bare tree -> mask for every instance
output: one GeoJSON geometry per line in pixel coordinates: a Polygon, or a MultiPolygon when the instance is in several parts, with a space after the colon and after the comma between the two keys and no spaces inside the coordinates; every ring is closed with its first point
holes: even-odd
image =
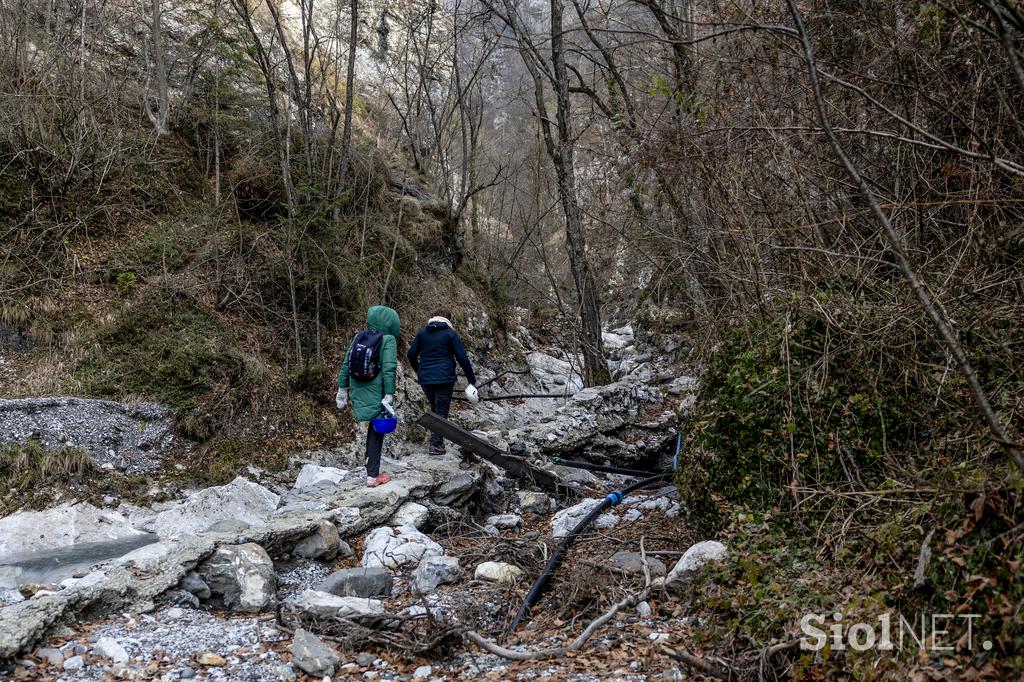
{"type": "Polygon", "coordinates": [[[579,200],[575,164],[575,141],[572,124],[572,106],[565,50],[565,29],[563,23],[563,6],[561,0],[550,0],[550,33],[546,37],[550,42],[549,56],[545,56],[519,17],[518,10],[510,0],[504,0],[503,12],[495,12],[514,34],[520,54],[532,80],[537,122],[542,134],[545,149],[553,165],[564,222],[566,251],[578,299],[581,334],[580,342],[584,363],[584,382],[589,386],[607,383],[610,377],[603,351],[600,296],[590,264],[584,219],[579,200]],[[548,111],[546,83],[553,89],[555,105],[555,121],[551,119],[548,111]]]}
{"type": "Polygon", "coordinates": [[[163,11],[160,0],[151,0],[149,28],[149,36],[144,42],[146,56],[147,72],[144,103],[147,116],[152,123],[158,135],[166,135],[170,132],[168,127],[170,113],[168,71],[166,60],[162,19],[163,11]],[[154,111],[152,89],[154,78],[156,82],[156,107],[154,111]]]}
{"type": "Polygon", "coordinates": [[[355,74],[356,53],[358,40],[358,0],[350,0],[351,6],[347,62],[345,86],[345,105],[343,131],[339,165],[339,172],[340,184],[343,190],[348,177],[349,156],[351,151],[352,129],[352,116],[354,104],[355,74]]]}
{"type": "Polygon", "coordinates": [[[852,160],[834,132],[822,93],[814,51],[800,12],[792,0],[786,0],[791,15],[796,26],[808,72],[813,98],[822,129],[841,165],[850,177],[879,226],[897,265],[958,366],[989,429],[991,438],[1002,447],[1021,472],[1024,472],[1024,454],[1019,444],[1013,440],[992,406],[987,393],[981,384],[973,365],[958,341],[950,321],[940,308],[914,268],[903,247],[903,240],[894,228],[887,214],[882,208],[870,186],[852,160]]]}

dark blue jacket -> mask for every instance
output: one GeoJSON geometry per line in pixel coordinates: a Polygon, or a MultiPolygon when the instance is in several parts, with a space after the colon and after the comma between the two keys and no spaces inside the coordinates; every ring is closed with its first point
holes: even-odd
{"type": "Polygon", "coordinates": [[[459,335],[446,322],[434,320],[418,331],[407,353],[410,364],[417,373],[419,384],[424,385],[451,384],[456,382],[455,361],[457,360],[470,384],[476,384],[476,378],[463,343],[459,335]]]}

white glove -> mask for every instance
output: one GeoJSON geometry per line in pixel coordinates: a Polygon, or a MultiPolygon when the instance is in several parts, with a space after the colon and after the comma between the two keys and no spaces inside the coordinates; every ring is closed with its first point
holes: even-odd
{"type": "Polygon", "coordinates": [[[345,409],[349,405],[348,392],[345,388],[339,388],[336,395],[336,405],[339,410],[345,409]]]}
{"type": "Polygon", "coordinates": [[[381,403],[385,410],[387,412],[393,417],[398,417],[397,413],[394,408],[393,405],[394,396],[389,394],[390,395],[385,395],[381,402],[381,403]]]}
{"type": "Polygon", "coordinates": [[[477,388],[473,384],[469,384],[465,390],[465,396],[468,401],[475,404],[479,402],[479,397],[477,388]]]}

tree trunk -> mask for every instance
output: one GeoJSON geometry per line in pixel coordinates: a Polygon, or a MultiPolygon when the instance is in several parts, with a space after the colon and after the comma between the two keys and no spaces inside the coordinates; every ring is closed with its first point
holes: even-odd
{"type": "Polygon", "coordinates": [[[586,251],[586,237],[582,212],[578,200],[574,168],[574,143],[571,121],[571,107],[568,78],[563,47],[563,9],[561,0],[551,0],[551,56],[556,98],[556,122],[558,137],[552,157],[555,168],[558,188],[566,223],[566,250],[580,305],[582,351],[584,360],[584,382],[589,386],[604,384],[611,380],[603,352],[599,295],[586,251]]]}
{"type": "Polygon", "coordinates": [[[169,118],[169,91],[168,78],[162,36],[162,17],[161,0],[152,0],[151,33],[151,40],[153,52],[154,68],[157,90],[157,112],[153,111],[147,92],[146,113],[160,136],[169,134],[168,124],[169,118]]]}
{"type": "Polygon", "coordinates": [[[347,63],[345,103],[345,108],[339,176],[339,184],[343,192],[347,179],[352,132],[352,113],[354,102],[354,77],[356,56],[358,11],[358,0],[351,0],[351,13],[349,43],[349,51],[347,63]]]}

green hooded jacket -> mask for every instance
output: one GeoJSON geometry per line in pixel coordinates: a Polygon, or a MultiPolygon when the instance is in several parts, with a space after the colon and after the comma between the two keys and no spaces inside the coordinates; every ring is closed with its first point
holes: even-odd
{"type": "Polygon", "coordinates": [[[384,395],[394,395],[396,390],[397,348],[397,338],[400,334],[400,319],[398,313],[390,307],[382,306],[372,306],[367,313],[367,329],[384,333],[380,349],[381,372],[370,382],[362,382],[350,377],[349,366],[350,345],[338,376],[338,387],[348,389],[355,418],[360,421],[367,421],[384,415],[381,401],[384,395]]]}

